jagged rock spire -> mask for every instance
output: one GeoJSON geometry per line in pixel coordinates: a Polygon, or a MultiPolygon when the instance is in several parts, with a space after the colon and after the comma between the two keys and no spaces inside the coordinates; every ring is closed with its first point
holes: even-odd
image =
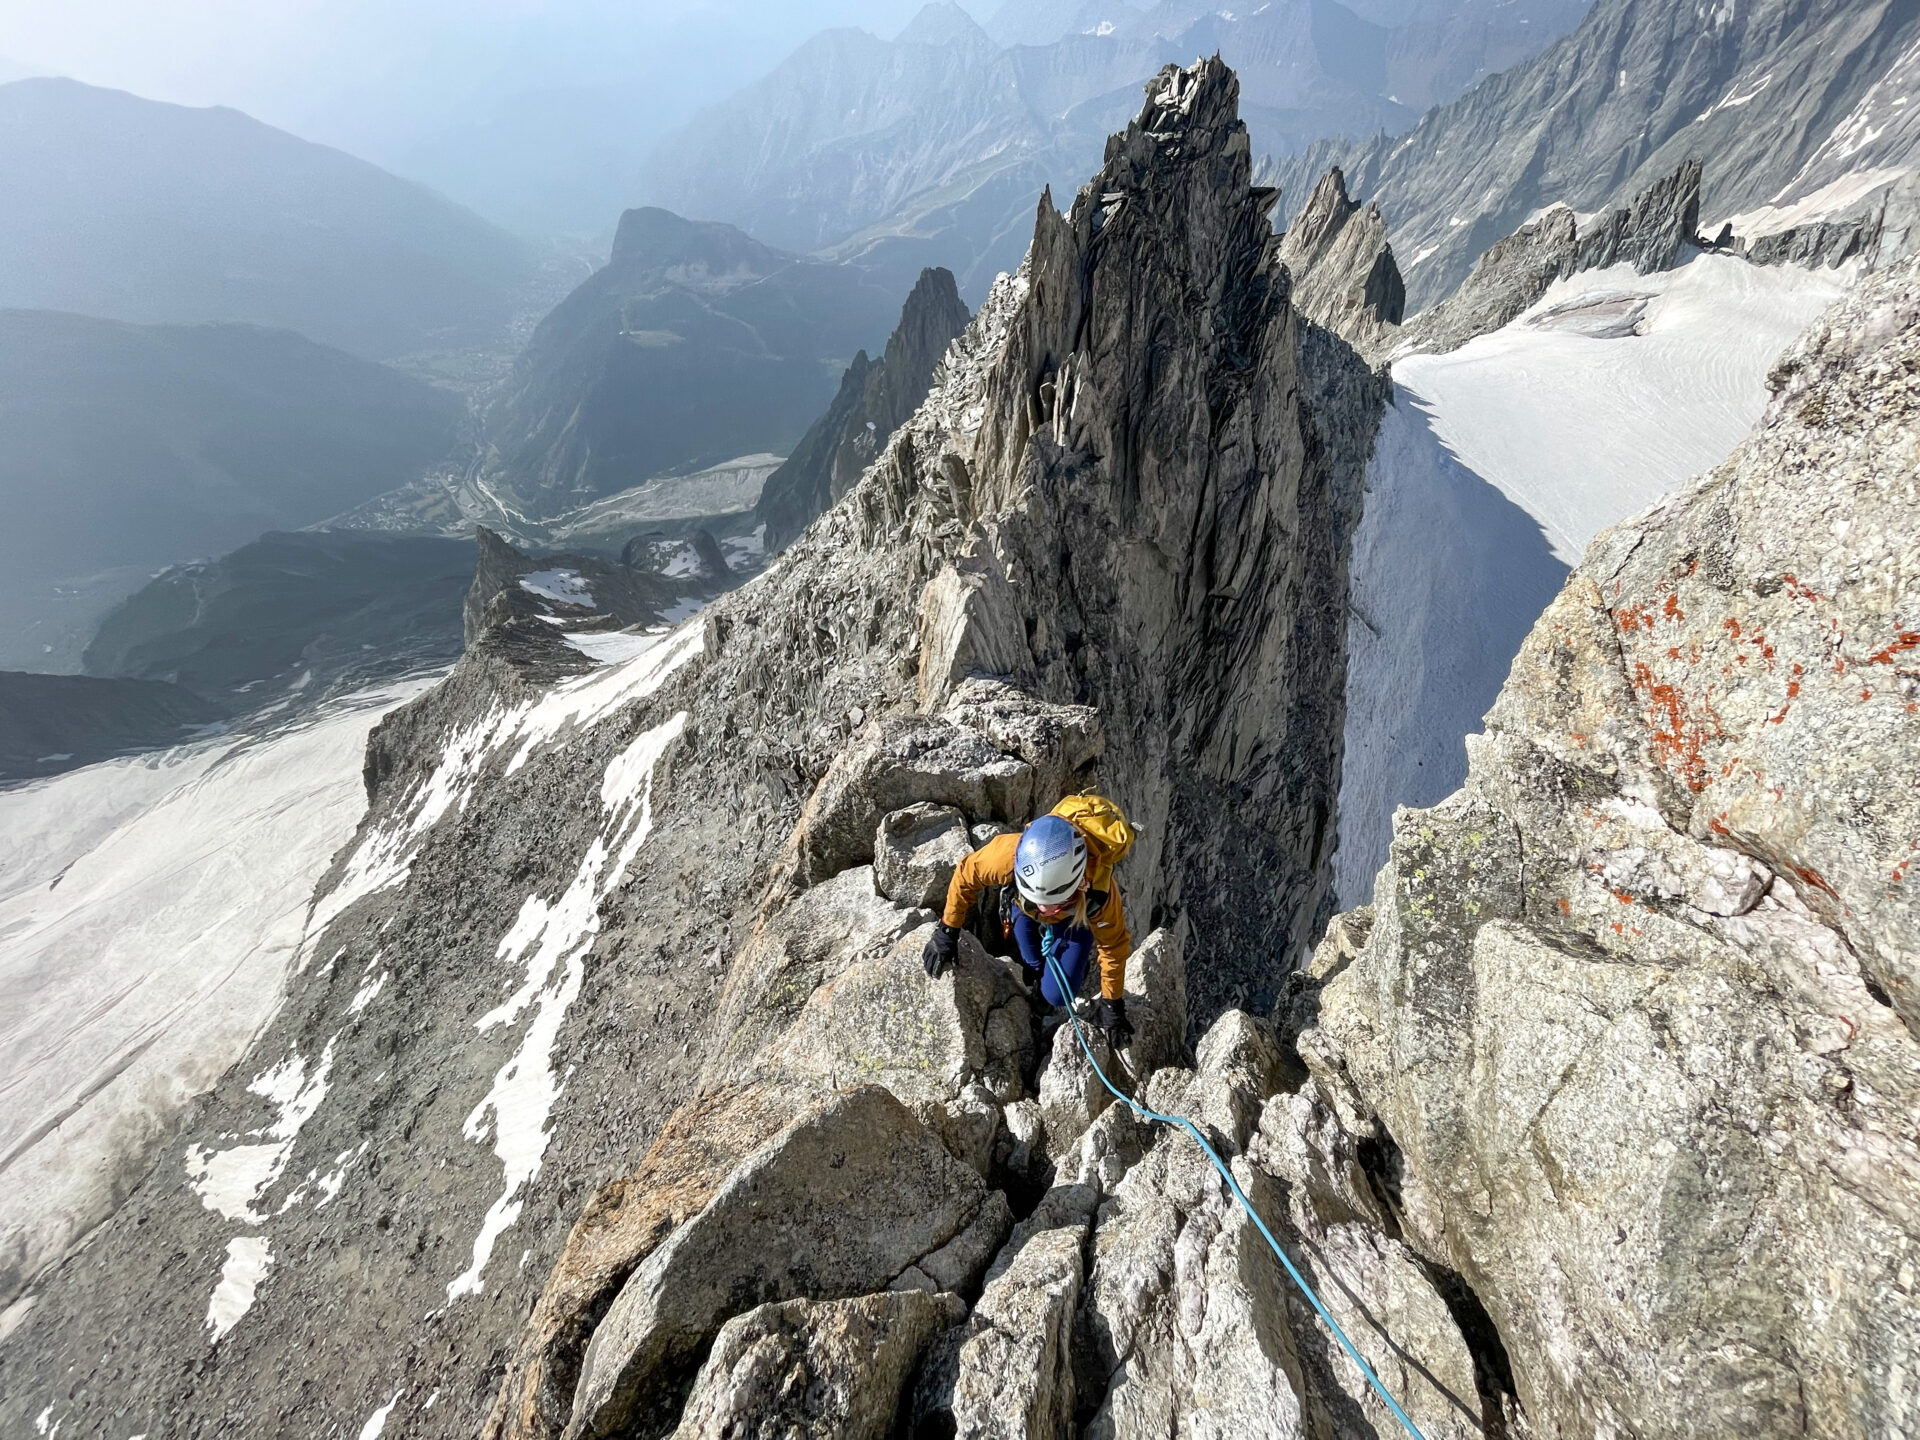
{"type": "Polygon", "coordinates": [[[1335,166],[1323,177],[1282,239],[1281,258],[1293,276],[1293,303],[1308,318],[1331,329],[1365,350],[1390,336],[1404,316],[1406,289],[1388,240],[1387,227],[1376,204],[1363,206],[1349,196],[1342,171],[1335,166]]]}
{"type": "Polygon", "coordinates": [[[970,319],[951,272],[941,267],[924,269],[906,301],[882,357],[876,362],[861,350],[842,377],[840,389],[826,412],[811,426],[786,462],[770,475],[754,511],[766,526],[765,543],[770,550],[781,550],[816,517],[844,495],[927,394],[937,362],[970,319]]]}

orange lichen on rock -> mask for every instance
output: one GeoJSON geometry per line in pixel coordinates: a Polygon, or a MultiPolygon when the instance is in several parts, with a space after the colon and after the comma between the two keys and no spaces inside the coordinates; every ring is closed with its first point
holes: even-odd
{"type": "Polygon", "coordinates": [[[1920,631],[1903,630],[1898,633],[1894,641],[1879,651],[1869,656],[1866,663],[1871,664],[1894,664],[1894,656],[1920,647],[1920,631]]]}
{"type": "Polygon", "coordinates": [[[1635,661],[1632,679],[1633,687],[1646,696],[1651,749],[1657,762],[1673,773],[1697,793],[1710,782],[1703,753],[1706,742],[1724,733],[1710,703],[1702,696],[1698,702],[1711,724],[1693,719],[1687,699],[1676,686],[1658,680],[1644,663],[1635,661]]]}

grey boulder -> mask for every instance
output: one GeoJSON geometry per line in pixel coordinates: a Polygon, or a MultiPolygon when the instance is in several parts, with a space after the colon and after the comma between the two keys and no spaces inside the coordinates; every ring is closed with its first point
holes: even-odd
{"type": "Polygon", "coordinates": [[[957,1160],[886,1089],[863,1086],[822,1099],[734,1171],[702,1211],[685,1223],[634,1272],[595,1331],[582,1365],[567,1437],[606,1437],[667,1419],[690,1362],[733,1314],[754,1304],[793,1298],[836,1299],[881,1289],[921,1257],[940,1248],[974,1221],[987,1192],[978,1174],[957,1160]]]}
{"type": "Polygon", "coordinates": [[[939,910],[943,905],[955,868],[972,850],[965,814],[951,806],[922,802],[889,813],[881,820],[874,842],[875,883],[879,893],[903,907],[939,910]]]}
{"type": "Polygon", "coordinates": [[[893,1421],[901,1392],[928,1340],[966,1313],[959,1298],[907,1289],[827,1302],[796,1300],[762,1306],[726,1322],[696,1380],[672,1440],[789,1440],[810,1435],[837,1440],[884,1440],[893,1421]]]}

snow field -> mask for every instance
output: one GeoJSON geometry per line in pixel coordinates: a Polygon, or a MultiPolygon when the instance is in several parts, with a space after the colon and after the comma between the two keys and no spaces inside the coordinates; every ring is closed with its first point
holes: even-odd
{"type": "Polygon", "coordinates": [[[1540,521],[1562,562],[1576,565],[1587,542],[1599,530],[1645,508],[1686,478],[1717,465],[1754,425],[1766,402],[1765,375],[1780,352],[1849,287],[1851,272],[1755,266],[1733,256],[1702,254],[1675,270],[1641,277],[1627,264],[1559,280],[1536,305],[1508,325],[1445,356],[1415,355],[1395,361],[1393,378],[1431,412],[1434,432],[1458,460],[1540,521]],[[1577,314],[1545,315],[1578,300],[1603,305],[1645,296],[1644,333],[1599,340],[1576,332],[1577,314]]]}
{"type": "Polygon", "coordinates": [[[1396,807],[1431,805],[1458,788],[1466,774],[1465,735],[1479,731],[1526,634],[1595,533],[1632,515],[1723,460],[1756,423],[1768,399],[1764,378],[1777,356],[1852,283],[1851,271],[1755,266],[1732,256],[1701,254],[1675,271],[1643,276],[1624,265],[1560,280],[1524,315],[1446,356],[1406,356],[1394,361],[1395,402],[1383,422],[1368,473],[1366,507],[1350,556],[1349,679],[1335,880],[1340,905],[1365,904],[1387,852],[1396,807]]]}
{"type": "Polygon", "coordinates": [[[424,687],[424,680],[369,691],[277,735],[213,740],[159,754],[108,761],[0,795],[4,893],[0,896],[0,1301],[4,1306],[104,1220],[170,1137],[185,1109],[241,1057],[278,1005],[284,975],[301,942],[311,891],[364,812],[361,766],[368,731],[386,712],[424,687]]]}

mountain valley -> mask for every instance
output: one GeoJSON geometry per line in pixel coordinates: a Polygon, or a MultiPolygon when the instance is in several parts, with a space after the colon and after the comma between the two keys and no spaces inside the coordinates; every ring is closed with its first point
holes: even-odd
{"type": "Polygon", "coordinates": [[[990,1437],[1602,1440],[1627,1435],[1889,1437],[1920,1430],[1920,913],[1913,901],[1920,745],[1920,13],[1904,1],[1281,0],[1240,11],[1167,0],[926,6],[896,37],[829,29],[742,92],[686,114],[638,183],[602,266],[485,339],[364,359],[284,330],[1,310],[16,585],[42,627],[52,582],[89,621],[60,633],[69,674],[0,676],[0,1437],[286,1434],[503,1440],[986,1440],[990,1437]],[[1126,814],[1121,963],[1059,1005],[1020,959],[1020,878],[942,933],[962,861],[1089,793],[1126,814]]]}

